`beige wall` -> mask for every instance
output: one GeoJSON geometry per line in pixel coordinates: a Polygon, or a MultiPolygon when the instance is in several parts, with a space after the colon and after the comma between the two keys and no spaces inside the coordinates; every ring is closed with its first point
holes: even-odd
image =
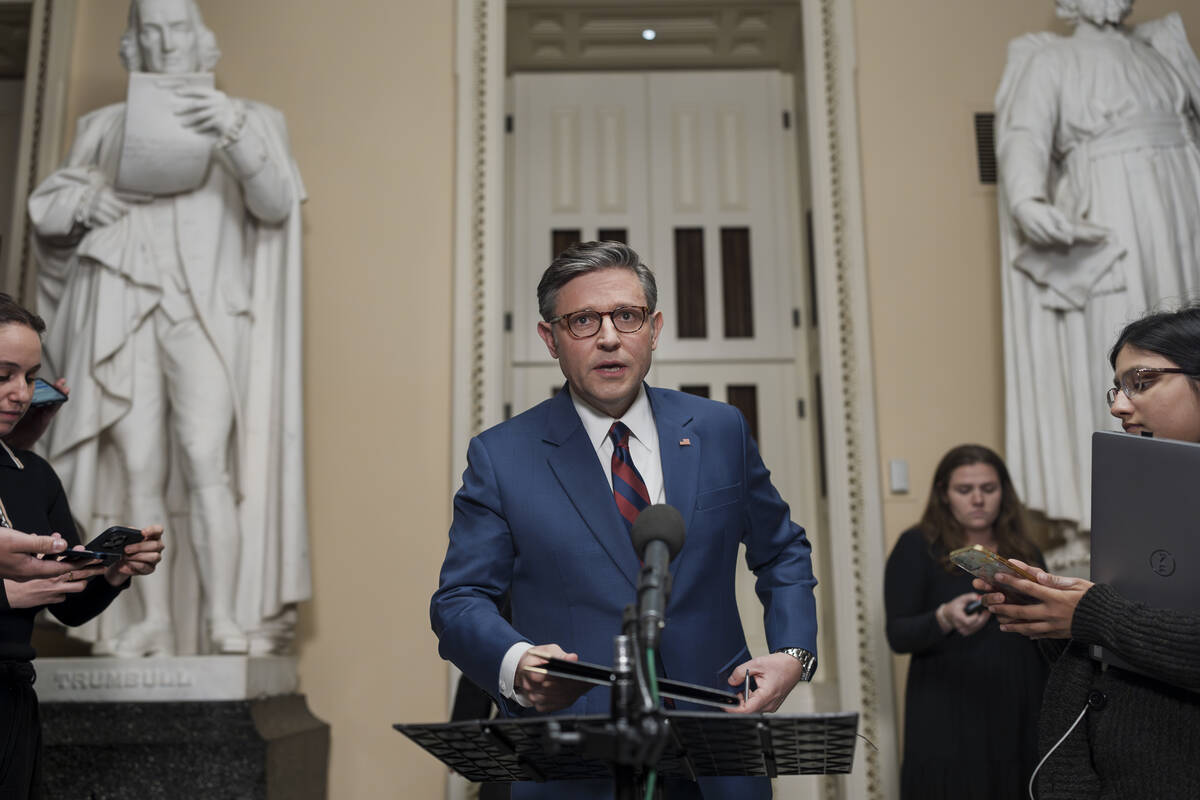
{"type": "MultiPolygon", "coordinates": [[[[887,547],[920,517],[936,460],[953,445],[971,440],[1003,451],[1004,398],[999,250],[994,189],[977,183],[972,114],[989,110],[1005,63],[1007,41],[1023,33],[1040,30],[1070,31],[1055,18],[1051,0],[855,0],[861,148],[881,467],[886,482],[888,459],[906,459],[910,467],[910,494],[883,496],[887,547]]],[[[1194,45],[1200,38],[1200,5],[1178,0],[1138,0],[1132,22],[1145,21],[1179,9],[1194,45]]],[[[901,660],[897,684],[902,699],[905,662],[901,660]]]]}
{"type": "MultiPolygon", "coordinates": [[[[444,774],[435,761],[390,728],[391,722],[445,719],[445,670],[428,625],[428,599],[435,585],[449,519],[449,442],[453,148],[453,4],[449,2],[359,0],[200,0],[225,56],[216,69],[219,89],[269,103],[283,110],[310,198],[304,209],[307,450],[315,598],[303,608],[299,642],[301,684],[314,714],[333,725],[330,798],[439,797],[444,774]]],[[[123,98],[125,75],[115,55],[128,4],[122,0],[81,0],[67,118],[123,98]]]]}

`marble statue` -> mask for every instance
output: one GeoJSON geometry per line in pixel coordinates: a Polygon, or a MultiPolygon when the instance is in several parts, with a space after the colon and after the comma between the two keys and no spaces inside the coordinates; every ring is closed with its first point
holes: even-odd
{"type": "Polygon", "coordinates": [[[261,103],[229,97],[212,87],[211,73],[220,53],[193,0],[134,0],[119,54],[132,75],[128,100],[82,116],[67,163],[39,186],[28,201],[39,265],[39,307],[48,320],[45,355],[52,372],[66,378],[72,391],[48,437],[48,451],[84,533],[97,533],[111,520],[140,526],[162,521],[176,565],[140,582],[140,604],[130,596],[115,626],[91,632],[99,651],[131,656],[200,652],[265,654],[283,652],[290,642],[297,603],[310,597],[301,397],[301,203],[305,197],[280,112],[261,103]]]}
{"type": "Polygon", "coordinates": [[[1200,67],[1177,14],[1129,28],[1124,25],[1133,0],[1056,0],[1057,14],[1075,25],[1073,36],[1032,33],[1010,42],[1006,68],[996,99],[996,145],[1000,182],[998,198],[1002,247],[1006,399],[1006,458],[1021,497],[1032,508],[1085,529],[1090,529],[1091,433],[1114,426],[1104,395],[1113,380],[1107,352],[1123,325],[1150,308],[1175,305],[1200,291],[1200,151],[1199,147],[1200,67]]]}

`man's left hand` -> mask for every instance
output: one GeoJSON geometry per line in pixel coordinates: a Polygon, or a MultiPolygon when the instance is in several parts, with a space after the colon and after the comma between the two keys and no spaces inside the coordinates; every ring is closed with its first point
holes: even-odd
{"type": "Polygon", "coordinates": [[[801,661],[786,653],[776,653],[755,658],[736,667],[727,682],[733,687],[744,687],[747,672],[753,677],[758,686],[747,697],[743,697],[740,705],[735,709],[726,709],[733,713],[752,713],[773,712],[777,710],[797,683],[801,680],[804,665],[801,661]]]}

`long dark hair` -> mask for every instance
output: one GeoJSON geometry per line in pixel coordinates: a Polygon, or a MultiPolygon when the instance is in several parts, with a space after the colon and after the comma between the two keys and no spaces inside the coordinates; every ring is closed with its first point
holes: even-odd
{"type": "Polygon", "coordinates": [[[997,554],[1007,557],[1014,557],[1026,562],[1040,565],[1041,561],[1036,547],[1029,536],[1025,509],[1018,497],[1005,464],[998,454],[983,445],[965,444],[953,448],[944,455],[936,468],[925,510],[920,522],[920,528],[934,553],[938,556],[948,572],[956,569],[947,559],[949,551],[965,546],[966,536],[961,524],[954,518],[947,497],[951,475],[956,468],[977,464],[987,464],[996,471],[1001,487],[1001,498],[999,512],[993,525],[997,554]]]}
{"type": "Polygon", "coordinates": [[[1164,357],[1175,363],[1194,380],[1200,380],[1200,304],[1194,303],[1176,311],[1151,313],[1127,325],[1119,335],[1109,354],[1110,364],[1115,368],[1118,355],[1126,344],[1164,357]]]}

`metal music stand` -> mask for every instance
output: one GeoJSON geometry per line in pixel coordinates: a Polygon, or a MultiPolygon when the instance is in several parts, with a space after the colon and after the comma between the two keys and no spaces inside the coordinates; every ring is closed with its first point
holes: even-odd
{"type": "MultiPolygon", "coordinates": [[[[677,511],[665,506],[652,506],[639,516],[632,538],[639,540],[637,527],[650,518],[636,603],[625,607],[621,634],[614,637],[613,667],[551,659],[533,670],[573,680],[611,687],[610,715],[552,716],[415,725],[397,724],[393,726],[468,780],[493,782],[613,779],[615,800],[639,799],[644,775],[689,779],[723,776],[774,777],[791,774],[847,773],[851,772],[859,714],[851,712],[796,715],[739,714],[666,710],[659,706],[659,697],[717,706],[739,706],[737,694],[648,675],[665,621],[662,614],[670,595],[671,577],[666,568],[669,544],[681,545],[683,521],[677,511]]],[[[747,675],[746,697],[753,691],[747,675]]]]}
{"type": "MultiPolygon", "coordinates": [[[[693,779],[710,776],[775,776],[799,774],[847,774],[852,768],[858,720],[857,712],[737,715],[720,712],[669,711],[664,713],[672,735],[656,767],[660,776],[693,779]]],[[[613,723],[608,715],[590,715],[487,720],[434,724],[395,724],[397,729],[469,781],[506,782],[612,778],[613,773],[603,755],[586,753],[586,735],[613,723]]]]}

